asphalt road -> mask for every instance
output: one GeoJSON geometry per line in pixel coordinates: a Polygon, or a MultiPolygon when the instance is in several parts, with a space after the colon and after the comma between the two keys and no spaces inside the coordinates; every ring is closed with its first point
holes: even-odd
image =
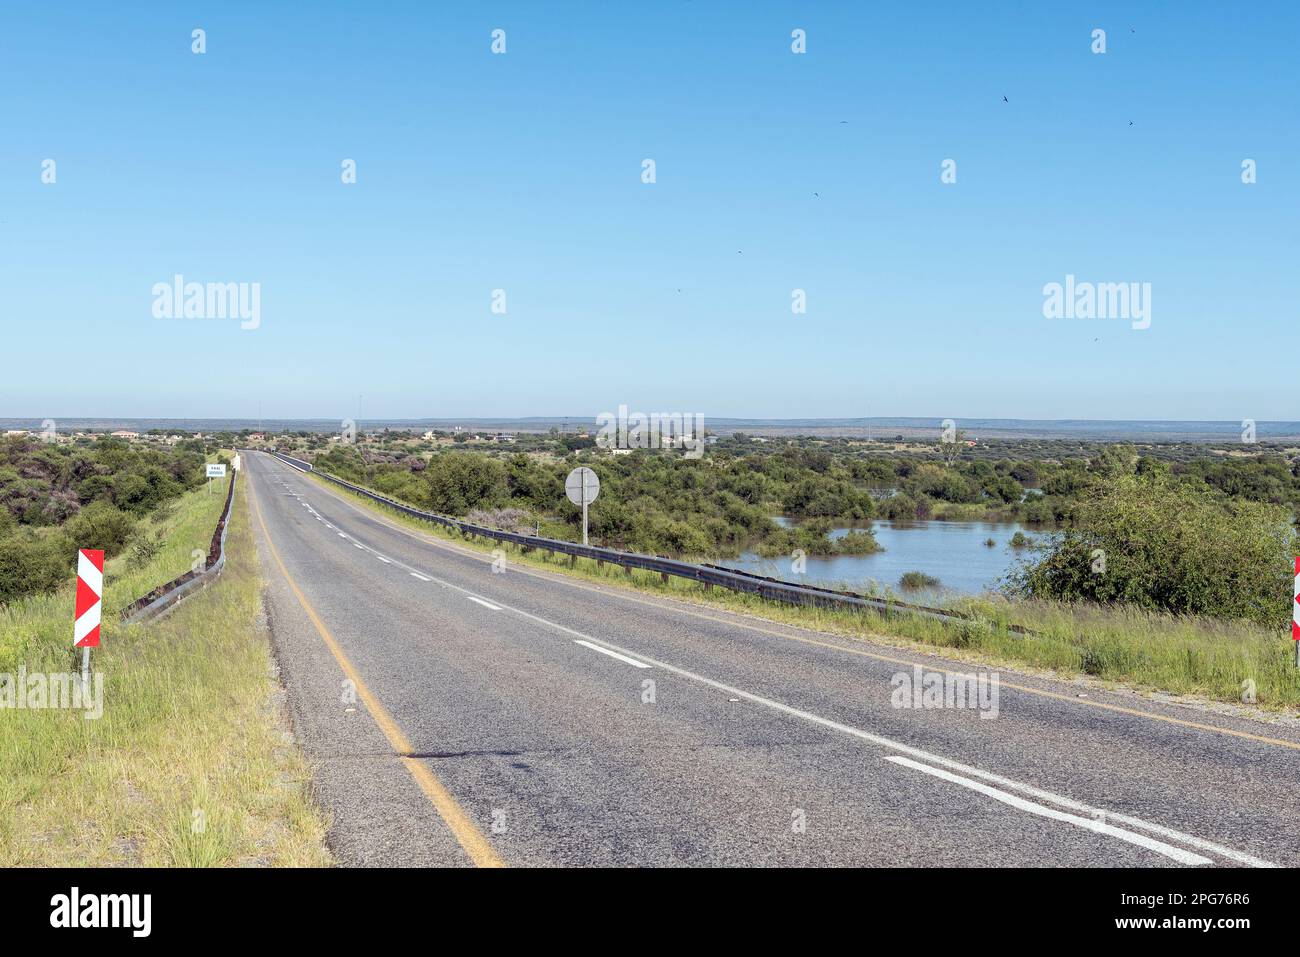
{"type": "Polygon", "coordinates": [[[315,767],[317,795],[330,817],[330,845],[343,865],[547,865],[1240,866],[1300,865],[1300,734],[1294,729],[1002,671],[996,708],[901,707],[900,676],[985,673],[975,666],[797,629],[509,564],[497,573],[489,556],[403,528],[267,455],[244,454],[251,519],[268,582],[267,606],[298,737],[315,767]]]}

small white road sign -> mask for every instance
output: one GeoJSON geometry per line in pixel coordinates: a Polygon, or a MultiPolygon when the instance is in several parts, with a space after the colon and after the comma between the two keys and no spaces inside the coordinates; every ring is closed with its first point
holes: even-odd
{"type": "Polygon", "coordinates": [[[600,485],[598,477],[594,471],[587,467],[579,467],[574,469],[568,474],[565,485],[567,496],[572,503],[580,506],[589,504],[595,500],[599,492],[600,485]]]}
{"type": "Polygon", "coordinates": [[[566,494],[570,501],[582,508],[583,545],[588,545],[588,505],[595,500],[599,492],[600,485],[598,477],[594,471],[587,467],[579,467],[572,470],[566,478],[566,494]]]}

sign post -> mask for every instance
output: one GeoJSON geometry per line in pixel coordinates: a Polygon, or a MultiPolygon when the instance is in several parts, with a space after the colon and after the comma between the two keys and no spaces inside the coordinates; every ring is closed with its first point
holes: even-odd
{"type": "Polygon", "coordinates": [[[208,479],[208,491],[211,495],[212,478],[224,478],[226,474],[226,466],[223,464],[210,464],[206,464],[206,475],[208,479]]]}
{"type": "Polygon", "coordinates": [[[572,470],[565,479],[566,494],[570,501],[582,507],[582,545],[588,545],[588,505],[596,499],[600,486],[598,477],[594,471],[587,467],[579,467],[572,470]]]}
{"type": "Polygon", "coordinates": [[[78,555],[77,578],[74,618],[74,647],[83,648],[82,677],[83,687],[89,688],[89,670],[90,648],[99,646],[100,640],[103,584],[104,550],[80,549],[78,555]]]}

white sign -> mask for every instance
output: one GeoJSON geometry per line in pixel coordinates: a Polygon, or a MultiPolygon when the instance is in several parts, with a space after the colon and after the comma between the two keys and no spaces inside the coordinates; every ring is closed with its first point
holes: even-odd
{"type": "Polygon", "coordinates": [[[572,503],[580,506],[589,504],[595,500],[598,494],[600,486],[598,477],[594,471],[587,467],[579,467],[574,469],[568,474],[565,485],[567,496],[572,503]]]}
{"type": "Polygon", "coordinates": [[[206,478],[221,478],[226,476],[226,465],[222,464],[206,464],[206,478]]]}
{"type": "Polygon", "coordinates": [[[566,478],[566,494],[570,501],[582,507],[582,545],[588,545],[588,505],[596,499],[600,485],[598,477],[594,471],[586,467],[579,467],[572,470],[566,478]]]}
{"type": "Polygon", "coordinates": [[[240,454],[236,453],[233,459],[232,464],[232,468],[237,471],[241,468],[241,459],[240,454]]]}

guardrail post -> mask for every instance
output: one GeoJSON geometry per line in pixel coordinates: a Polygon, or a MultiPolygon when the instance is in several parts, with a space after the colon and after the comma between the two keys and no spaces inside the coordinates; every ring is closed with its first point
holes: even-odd
{"type": "Polygon", "coordinates": [[[668,585],[669,580],[669,576],[667,572],[661,572],[661,576],[662,584],[668,585]]]}

